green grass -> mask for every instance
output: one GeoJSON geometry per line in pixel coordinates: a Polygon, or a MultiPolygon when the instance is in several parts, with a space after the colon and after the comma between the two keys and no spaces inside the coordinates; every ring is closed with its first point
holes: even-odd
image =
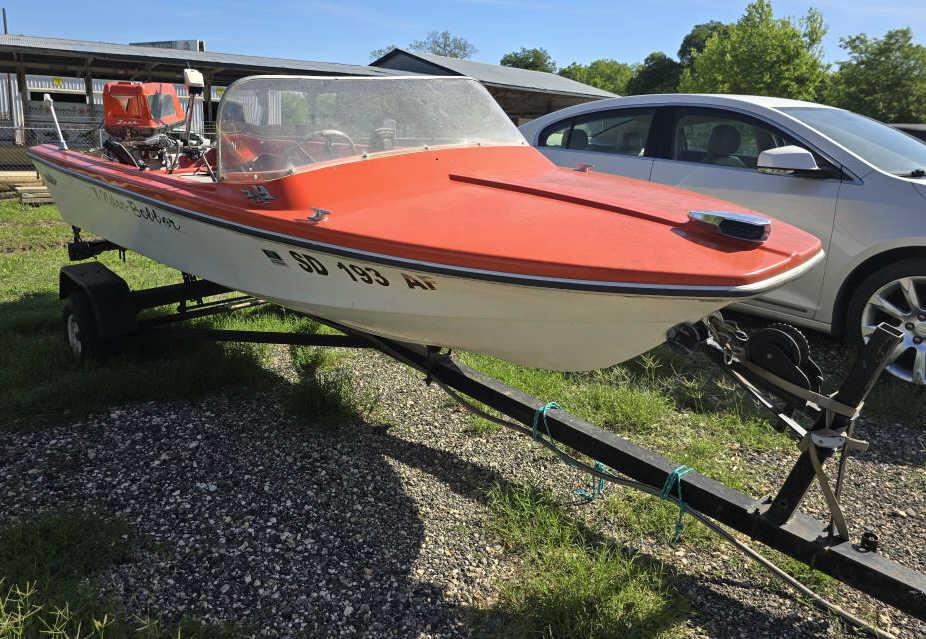
{"type": "MultiPolygon", "coordinates": [[[[67,261],[63,245],[71,236],[70,228],[58,218],[55,206],[21,208],[14,202],[0,202],[0,416],[0,430],[26,429],[131,401],[194,398],[227,386],[243,386],[253,389],[281,389],[288,405],[301,416],[350,418],[359,414],[367,405],[352,394],[349,374],[342,369],[332,369],[334,358],[309,366],[306,353],[322,349],[291,349],[300,379],[292,385],[266,364],[277,346],[254,344],[187,342],[150,336],[130,342],[103,363],[77,363],[64,343],[60,301],[57,295],[58,271],[67,261]]],[[[313,332],[320,327],[304,316],[275,307],[258,308],[204,319],[193,324],[208,327],[289,332],[313,332]]],[[[133,289],[178,282],[178,272],[131,252],[123,263],[113,252],[100,255],[99,261],[123,277],[133,289]]]]}
{"type": "Polygon", "coordinates": [[[35,515],[4,526],[0,533],[0,639],[38,639],[48,637],[63,639],[115,639],[220,638],[240,636],[242,629],[231,626],[206,626],[190,621],[166,625],[150,619],[129,615],[118,601],[102,594],[90,585],[92,580],[114,564],[128,560],[139,542],[131,527],[121,520],[102,513],[60,511],[35,515]]]}
{"type": "MultiPolygon", "coordinates": [[[[533,637],[588,636],[657,636],[666,629],[675,627],[685,604],[673,589],[675,577],[638,556],[614,549],[617,543],[632,548],[648,548],[657,543],[667,550],[674,536],[678,510],[676,505],[630,489],[607,487],[599,512],[617,522],[609,544],[596,539],[557,508],[549,496],[532,489],[507,494],[496,491],[491,497],[493,526],[502,539],[525,557],[525,574],[503,588],[502,602],[489,614],[511,619],[503,625],[516,636],[533,637]],[[607,574],[619,575],[620,586],[607,580],[607,574]],[[628,609],[643,617],[621,616],[628,609]]],[[[744,450],[795,451],[792,440],[776,432],[752,404],[743,400],[723,377],[715,374],[707,362],[696,358],[680,358],[664,346],[623,365],[590,373],[574,374],[528,369],[482,355],[464,354],[465,363],[545,401],[558,401],[566,410],[748,494],[762,495],[772,487],[742,459],[744,450]]],[[[833,580],[804,565],[773,552],[774,560],[804,583],[823,592],[831,591],[833,580]]],[[[688,516],[681,541],[682,546],[707,551],[726,542],[688,516]]],[[[754,567],[756,582],[771,587],[777,583],[762,568],[754,567]]],[[[474,431],[485,433],[497,428],[486,421],[473,419],[474,431]]]]}
{"type": "Polygon", "coordinates": [[[545,401],[556,401],[566,410],[595,424],[655,450],[706,475],[740,489],[761,492],[765,487],[748,469],[729,463],[742,449],[767,450],[784,450],[793,447],[788,439],[772,430],[769,424],[748,404],[724,391],[721,380],[704,369],[683,370],[676,367],[674,357],[666,348],[661,348],[628,364],[590,373],[573,374],[524,368],[483,355],[467,354],[461,356],[465,363],[545,401]]]}
{"type": "Polygon", "coordinates": [[[671,570],[656,562],[625,551],[599,536],[568,516],[549,494],[529,487],[510,490],[494,489],[488,497],[492,514],[491,527],[509,548],[524,559],[517,579],[503,585],[498,603],[486,613],[484,623],[492,634],[502,637],[586,637],[623,639],[680,636],[687,607],[685,600],[672,587],[671,570]]]}
{"type": "Polygon", "coordinates": [[[379,398],[360,393],[354,386],[350,371],[339,365],[343,358],[343,353],[334,349],[315,347],[293,348],[289,351],[299,380],[291,391],[286,394],[285,404],[290,413],[301,418],[302,422],[317,428],[331,429],[348,422],[356,421],[374,411],[379,398]]]}

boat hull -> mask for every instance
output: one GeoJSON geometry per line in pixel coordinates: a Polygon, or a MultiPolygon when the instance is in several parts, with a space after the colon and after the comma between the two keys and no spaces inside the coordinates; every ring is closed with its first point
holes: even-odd
{"type": "Polygon", "coordinates": [[[382,336],[417,343],[485,353],[531,367],[573,371],[601,368],[630,359],[664,342],[667,329],[682,321],[695,321],[743,296],[694,298],[685,296],[600,292],[508,283],[431,273],[424,269],[401,267],[301,246],[298,242],[262,237],[179,214],[129,191],[81,177],[44,162],[40,168],[66,222],[89,231],[161,263],[290,308],[382,336]]]}

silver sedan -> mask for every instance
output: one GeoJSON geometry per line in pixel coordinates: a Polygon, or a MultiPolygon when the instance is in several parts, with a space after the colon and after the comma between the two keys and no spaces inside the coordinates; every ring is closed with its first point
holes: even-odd
{"type": "Polygon", "coordinates": [[[926,384],[926,143],[856,113],[808,102],[753,96],[668,94],[635,96],[594,101],[549,114],[520,127],[526,138],[555,163],[564,166],[592,165],[593,169],[707,193],[761,211],[813,233],[821,240],[828,256],[818,267],[792,284],[749,302],[743,310],[840,335],[862,343],[881,321],[902,329],[905,339],[888,371],[915,384],[926,384]]]}

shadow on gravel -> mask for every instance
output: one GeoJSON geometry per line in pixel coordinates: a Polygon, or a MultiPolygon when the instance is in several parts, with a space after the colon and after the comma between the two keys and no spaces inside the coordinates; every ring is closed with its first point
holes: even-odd
{"type": "MultiPolygon", "coordinates": [[[[690,621],[708,631],[708,636],[727,637],[732,627],[750,629],[750,636],[760,636],[763,632],[770,636],[820,636],[826,632],[827,624],[813,620],[802,619],[795,615],[785,618],[792,622],[785,634],[781,630],[782,618],[729,597],[711,587],[712,581],[697,580],[680,572],[675,564],[664,562],[649,555],[642,555],[576,520],[583,536],[593,544],[610,547],[626,556],[632,556],[665,575],[668,587],[675,589],[687,599],[691,610],[690,621]]],[[[372,428],[369,439],[371,445],[388,457],[426,472],[461,496],[484,503],[489,492],[493,487],[510,493],[524,487],[507,480],[498,472],[464,460],[451,453],[394,437],[380,429],[372,428]]],[[[515,617],[503,607],[497,606],[488,610],[473,609],[466,613],[477,625],[476,636],[493,636],[500,637],[521,636],[516,629],[523,624],[523,619],[515,617]]],[[[727,587],[749,591],[755,587],[755,582],[723,579],[727,587]]],[[[642,637],[658,634],[662,620],[657,618],[642,637]]],[[[583,507],[575,502],[561,505],[566,510],[583,507]]],[[[554,617],[557,611],[547,611],[554,617]]],[[[637,635],[631,632],[628,637],[637,635]]]]}
{"type": "MultiPolygon", "coordinates": [[[[34,429],[131,401],[190,399],[225,386],[242,385],[265,387],[279,380],[279,376],[263,367],[260,347],[248,345],[185,341],[156,333],[125,341],[102,363],[76,361],[65,342],[60,301],[51,293],[26,294],[14,301],[0,304],[0,432],[34,429]]],[[[254,322],[256,314],[244,317],[254,322]]]]}
{"type": "MultiPolygon", "coordinates": [[[[105,575],[108,592],[124,600],[129,609],[171,622],[186,617],[209,623],[232,622],[265,629],[278,636],[416,637],[425,634],[443,637],[471,637],[475,622],[486,633],[508,636],[516,621],[504,609],[476,610],[456,605],[435,584],[420,580],[413,574],[425,534],[417,505],[387,457],[435,477],[435,490],[449,490],[484,503],[490,488],[518,489],[496,472],[440,450],[395,437],[380,427],[346,426],[339,431],[301,430],[265,396],[245,398],[212,398],[197,402],[151,402],[127,406],[68,428],[17,434],[9,441],[0,466],[0,476],[6,477],[0,519],[59,508],[98,508],[118,515],[150,541],[140,556],[105,575]]],[[[771,628],[782,620],[724,597],[708,585],[678,573],[674,566],[646,556],[636,559],[657,566],[691,603],[697,624],[720,631],[742,622],[756,628],[771,628]],[[737,623],[712,617],[714,608],[737,614],[737,623]]],[[[628,555],[632,552],[593,530],[583,529],[588,538],[628,555]]]]}
{"type": "Polygon", "coordinates": [[[213,398],[197,402],[153,402],[127,406],[72,428],[18,434],[0,465],[0,476],[8,477],[0,518],[43,510],[98,505],[103,511],[117,513],[151,541],[150,550],[105,576],[107,589],[124,600],[130,610],[172,622],[187,616],[207,623],[236,622],[265,629],[278,636],[416,637],[429,626],[447,637],[465,637],[458,611],[434,584],[420,582],[410,574],[421,549],[424,528],[414,501],[404,492],[402,480],[385,460],[379,445],[348,431],[297,430],[266,396],[246,399],[213,398]]]}

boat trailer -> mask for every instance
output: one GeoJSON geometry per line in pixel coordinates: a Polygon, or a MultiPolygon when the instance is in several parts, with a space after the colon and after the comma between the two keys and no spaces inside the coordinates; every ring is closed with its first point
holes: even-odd
{"type": "MultiPolygon", "coordinates": [[[[788,325],[776,325],[747,334],[718,315],[672,329],[666,339],[672,347],[688,353],[703,353],[734,379],[771,414],[776,429],[788,433],[798,442],[799,456],[776,495],[757,499],[693,471],[680,478],[678,464],[454,360],[449,351],[383,338],[318,318],[312,319],[341,331],[339,335],[306,334],[176,327],[179,322],[267,303],[251,296],[238,294],[220,285],[185,275],[183,283],[133,291],[119,275],[97,262],[86,262],[61,268],[59,294],[65,300],[65,332],[77,357],[93,357],[114,351],[122,340],[155,331],[186,338],[328,347],[373,348],[424,374],[426,382],[435,382],[447,391],[473,399],[523,426],[522,433],[537,435],[537,418],[541,415],[549,440],[596,461],[621,481],[642,486],[652,493],[684,481],[684,505],[707,518],[773,548],[914,617],[926,621],[926,577],[879,554],[877,535],[868,531],[854,538],[838,505],[848,451],[867,449],[867,443],[853,438],[854,425],[865,400],[903,337],[886,323],[877,328],[835,394],[822,395],[822,374],[810,357],[804,336],[788,325]],[[812,518],[798,510],[810,486],[817,482],[832,514],[829,523],[812,518]],[[823,469],[823,461],[840,452],[835,486],[823,469]],[[177,304],[176,313],[139,319],[142,310],[177,304]]],[[[109,243],[75,249],[81,257],[119,248],[109,243]]]]}

